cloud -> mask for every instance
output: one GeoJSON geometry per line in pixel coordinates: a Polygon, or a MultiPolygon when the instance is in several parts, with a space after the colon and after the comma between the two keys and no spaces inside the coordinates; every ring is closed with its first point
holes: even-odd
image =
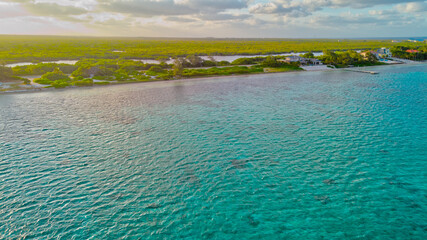
{"type": "Polygon", "coordinates": [[[198,21],[198,19],[196,19],[188,17],[172,16],[167,16],[169,17],[165,17],[164,20],[170,22],[175,22],[186,23],[198,21]]]}
{"type": "Polygon", "coordinates": [[[391,9],[389,10],[372,10],[367,14],[354,14],[348,13],[346,14],[342,14],[338,16],[334,15],[330,16],[326,15],[320,15],[310,18],[310,24],[318,26],[321,26],[333,28],[339,28],[340,26],[344,26],[347,28],[359,28],[366,29],[370,27],[374,27],[377,29],[387,29],[387,27],[407,27],[416,24],[420,26],[425,26],[425,21],[423,21],[416,16],[407,15],[403,15],[399,14],[396,10],[391,9]]]}
{"type": "Polygon", "coordinates": [[[99,4],[99,8],[105,11],[116,12],[128,14],[132,14],[134,16],[146,17],[155,16],[173,16],[197,14],[205,12],[217,13],[231,9],[240,9],[244,8],[248,5],[245,0],[98,0],[99,4]]]}
{"type": "Polygon", "coordinates": [[[179,5],[184,5],[189,7],[193,9],[208,10],[214,10],[235,9],[239,9],[247,7],[247,1],[243,0],[175,0],[174,2],[179,5]]]}
{"type": "Polygon", "coordinates": [[[89,12],[89,10],[83,7],[78,7],[79,3],[81,3],[79,0],[75,1],[67,1],[69,0],[61,1],[39,0],[38,1],[30,0],[9,0],[5,3],[12,5],[16,7],[20,7],[21,11],[24,10],[28,13],[34,16],[53,17],[66,20],[68,19],[72,19],[72,15],[73,16],[81,15],[89,12]],[[62,4],[58,4],[58,2],[62,4]]]}
{"type": "Polygon", "coordinates": [[[163,0],[155,1],[145,0],[137,1],[139,0],[125,1],[113,1],[99,0],[99,8],[101,11],[116,12],[120,13],[131,14],[135,16],[145,17],[156,16],[168,16],[185,15],[189,14],[194,13],[191,9],[186,6],[181,4],[177,4],[172,0],[163,0]]]}
{"type": "MultiPolygon", "coordinates": [[[[259,36],[263,37],[274,36],[291,37],[299,31],[307,31],[322,34],[348,32],[348,29],[366,33],[366,29],[372,26],[390,29],[394,26],[406,26],[405,33],[412,29],[415,35],[427,30],[427,0],[421,0],[0,0],[0,17],[10,22],[12,18],[19,18],[23,19],[30,16],[34,19],[39,19],[44,24],[50,23],[57,28],[58,24],[81,25],[101,34],[114,35],[122,34],[139,36],[143,34],[161,36],[173,35],[186,36],[204,36],[208,35],[237,36],[259,36]]],[[[379,32],[371,29],[373,36],[379,32]]],[[[18,25],[24,21],[12,21],[18,25]]]]}
{"type": "Polygon", "coordinates": [[[27,16],[30,15],[20,7],[18,4],[9,3],[5,2],[0,2],[0,19],[5,18],[11,18],[27,16]]]}
{"type": "MultiPolygon", "coordinates": [[[[326,8],[336,9],[341,8],[353,8],[357,9],[374,7],[380,5],[388,5],[402,3],[407,3],[407,0],[275,0],[265,3],[258,3],[251,6],[249,8],[250,13],[257,14],[270,14],[286,16],[297,17],[303,17],[311,15],[326,8]]],[[[411,3],[405,4],[411,8],[416,8],[421,5],[425,4],[425,0],[411,0],[411,3]]]]}
{"type": "Polygon", "coordinates": [[[218,21],[237,20],[242,20],[247,19],[251,17],[251,15],[247,14],[237,14],[239,15],[224,13],[219,13],[217,14],[202,14],[198,16],[198,19],[208,21],[218,21]]]}
{"type": "MultiPolygon", "coordinates": [[[[407,3],[409,1],[407,0],[332,0],[326,2],[330,2],[329,6],[332,7],[347,7],[360,8],[364,8],[373,7],[379,5],[387,5],[403,3],[407,3]]],[[[426,0],[408,0],[411,2],[423,2],[426,0]]],[[[315,1],[311,0],[310,2],[314,3],[315,1]]]]}
{"type": "Polygon", "coordinates": [[[360,15],[349,15],[347,16],[318,16],[312,19],[311,23],[318,25],[328,26],[331,27],[335,27],[340,25],[344,25],[348,27],[350,26],[357,25],[379,25],[381,26],[389,23],[389,19],[383,19],[376,17],[372,16],[360,15]]]}
{"type": "Polygon", "coordinates": [[[294,5],[282,5],[275,3],[261,3],[252,6],[249,8],[249,12],[253,14],[262,14],[277,15],[293,17],[303,17],[307,16],[311,14],[310,11],[302,6],[294,5]]]}
{"type": "Polygon", "coordinates": [[[397,5],[396,8],[399,11],[405,13],[418,13],[427,11],[427,2],[409,2],[411,3],[401,4],[397,5]]]}
{"type": "Polygon", "coordinates": [[[37,15],[46,16],[58,16],[79,15],[84,14],[88,12],[86,9],[72,6],[66,6],[55,3],[32,2],[30,3],[26,3],[23,5],[25,9],[29,10],[28,11],[37,15]]]}

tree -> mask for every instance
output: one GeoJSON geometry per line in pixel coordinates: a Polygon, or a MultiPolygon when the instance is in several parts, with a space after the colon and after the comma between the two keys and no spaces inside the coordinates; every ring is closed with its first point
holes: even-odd
{"type": "Polygon", "coordinates": [[[370,52],[369,51],[366,55],[366,60],[370,62],[376,62],[377,60],[376,56],[370,52]]]}
{"type": "Polygon", "coordinates": [[[187,59],[190,63],[192,67],[201,67],[203,62],[203,59],[201,57],[193,55],[189,55],[191,56],[187,56],[187,59]]]}
{"type": "Polygon", "coordinates": [[[305,58],[314,58],[315,57],[313,53],[310,51],[310,52],[300,55],[305,58]]]}
{"type": "Polygon", "coordinates": [[[173,75],[177,77],[181,77],[183,74],[185,59],[183,58],[177,58],[174,60],[173,69],[173,75]]]}
{"type": "Polygon", "coordinates": [[[208,55],[208,59],[213,62],[216,63],[217,62],[215,58],[214,57],[210,55],[209,57],[208,55]]]}
{"type": "Polygon", "coordinates": [[[11,80],[13,77],[13,73],[12,69],[8,67],[0,66],[0,81],[4,81],[11,80]]]}
{"type": "Polygon", "coordinates": [[[279,67],[283,65],[283,63],[276,60],[277,59],[271,56],[267,56],[265,60],[261,63],[262,66],[267,67],[279,67]]]}
{"type": "Polygon", "coordinates": [[[257,63],[254,58],[239,58],[231,62],[232,65],[248,65],[255,64],[257,63]]]}
{"type": "Polygon", "coordinates": [[[327,64],[331,64],[336,62],[337,60],[337,54],[332,51],[328,50],[324,50],[323,53],[324,62],[327,64]]]}
{"type": "Polygon", "coordinates": [[[42,84],[50,84],[54,82],[55,82],[56,85],[61,85],[60,82],[71,82],[71,79],[58,68],[55,68],[54,71],[43,74],[40,79],[36,79],[35,82],[42,84]]]}
{"type": "Polygon", "coordinates": [[[204,60],[202,64],[203,67],[210,67],[217,66],[218,64],[218,63],[213,56],[208,56],[208,60],[204,60]]]}

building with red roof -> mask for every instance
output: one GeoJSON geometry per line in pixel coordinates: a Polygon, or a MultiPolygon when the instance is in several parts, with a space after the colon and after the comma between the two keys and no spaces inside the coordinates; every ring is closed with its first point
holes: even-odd
{"type": "Polygon", "coordinates": [[[420,51],[416,50],[406,50],[407,53],[417,53],[420,51]]]}

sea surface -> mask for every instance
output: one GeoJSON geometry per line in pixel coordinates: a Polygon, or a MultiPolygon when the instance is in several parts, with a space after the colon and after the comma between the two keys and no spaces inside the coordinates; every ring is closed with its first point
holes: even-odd
{"type": "Polygon", "coordinates": [[[376,67],[367,69],[378,71],[378,75],[341,71],[288,73],[135,84],[20,94],[0,95],[0,239],[284,239],[427,239],[427,64],[376,67]]]}

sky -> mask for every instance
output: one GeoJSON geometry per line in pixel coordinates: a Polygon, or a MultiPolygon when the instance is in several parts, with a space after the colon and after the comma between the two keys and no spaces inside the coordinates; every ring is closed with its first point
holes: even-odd
{"type": "Polygon", "coordinates": [[[364,38],[387,37],[415,37],[427,35],[427,0],[421,0],[235,0],[0,0],[0,34],[68,35],[79,36],[115,36],[138,37],[202,37],[231,38],[364,38]]]}

